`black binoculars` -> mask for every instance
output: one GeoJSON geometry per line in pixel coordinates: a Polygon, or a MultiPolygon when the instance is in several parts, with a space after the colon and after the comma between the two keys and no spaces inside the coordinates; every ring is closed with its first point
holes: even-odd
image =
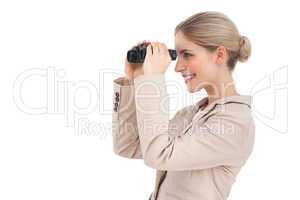
{"type": "MultiPolygon", "coordinates": [[[[128,62],[135,63],[143,63],[146,55],[146,49],[149,44],[146,44],[142,43],[142,44],[135,46],[127,52],[127,58],[128,62]]],[[[176,50],[170,49],[168,49],[171,60],[176,60],[177,56],[176,50]]]]}

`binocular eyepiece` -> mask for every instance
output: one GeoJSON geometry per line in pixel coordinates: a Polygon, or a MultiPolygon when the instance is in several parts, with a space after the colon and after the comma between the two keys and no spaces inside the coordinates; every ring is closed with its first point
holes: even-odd
{"type": "MultiPolygon", "coordinates": [[[[143,63],[146,55],[146,49],[149,44],[142,44],[135,46],[127,52],[127,58],[128,62],[135,63],[143,63]]],[[[171,60],[176,60],[177,56],[176,50],[170,49],[168,49],[171,60]]]]}

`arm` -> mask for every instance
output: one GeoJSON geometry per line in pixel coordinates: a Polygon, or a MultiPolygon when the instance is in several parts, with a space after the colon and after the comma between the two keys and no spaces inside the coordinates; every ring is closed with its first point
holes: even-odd
{"type": "Polygon", "coordinates": [[[135,101],[134,96],[134,88],[132,84],[129,80],[124,77],[120,77],[115,79],[113,83],[113,101],[114,107],[113,109],[112,122],[113,127],[112,131],[113,141],[113,145],[114,153],[123,157],[135,159],[142,159],[142,154],[141,154],[139,137],[137,128],[136,113],[135,101]]]}
{"type": "MultiPolygon", "coordinates": [[[[139,134],[138,131],[136,111],[135,96],[133,81],[129,81],[126,77],[120,77],[115,79],[113,83],[114,105],[114,109],[112,118],[113,126],[112,134],[113,138],[113,145],[114,153],[123,157],[137,159],[143,159],[140,146],[139,134]],[[119,96],[118,98],[115,96],[119,96]],[[116,108],[115,103],[117,106],[116,108]],[[115,94],[118,93],[118,95],[115,94]]],[[[181,123],[186,122],[181,120],[180,123],[176,117],[186,109],[181,109],[183,110],[178,111],[170,121],[169,120],[170,124],[181,123]]]]}
{"type": "Polygon", "coordinates": [[[153,168],[161,170],[188,170],[210,168],[222,165],[239,166],[245,162],[251,150],[251,139],[252,131],[248,135],[248,130],[252,127],[251,120],[248,115],[239,114],[229,110],[215,112],[200,126],[194,123],[189,131],[189,134],[179,135],[171,137],[168,120],[169,114],[168,108],[169,102],[165,82],[164,74],[158,73],[138,76],[134,79],[137,120],[141,149],[145,164],[153,168]]]}

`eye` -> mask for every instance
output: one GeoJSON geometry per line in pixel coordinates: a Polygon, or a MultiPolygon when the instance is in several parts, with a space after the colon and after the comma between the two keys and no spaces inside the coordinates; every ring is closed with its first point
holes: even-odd
{"type": "Polygon", "coordinates": [[[188,58],[193,55],[190,54],[188,53],[183,53],[183,57],[186,58],[188,58]]]}

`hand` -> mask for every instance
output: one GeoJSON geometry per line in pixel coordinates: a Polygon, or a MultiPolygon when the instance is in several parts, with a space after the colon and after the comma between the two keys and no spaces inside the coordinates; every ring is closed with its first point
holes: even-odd
{"type": "Polygon", "coordinates": [[[169,54],[167,46],[163,43],[158,42],[154,42],[147,46],[147,47],[145,59],[143,65],[144,74],[147,74],[160,73],[164,74],[168,67],[171,62],[171,58],[169,54]]]}
{"type": "MultiPolygon", "coordinates": [[[[140,63],[129,63],[127,59],[127,56],[125,59],[125,70],[126,78],[132,80],[136,77],[140,75],[144,74],[142,65],[144,64],[140,63]]],[[[148,44],[150,44],[150,42],[145,40],[143,41],[138,43],[137,46],[143,43],[148,44]]]]}

